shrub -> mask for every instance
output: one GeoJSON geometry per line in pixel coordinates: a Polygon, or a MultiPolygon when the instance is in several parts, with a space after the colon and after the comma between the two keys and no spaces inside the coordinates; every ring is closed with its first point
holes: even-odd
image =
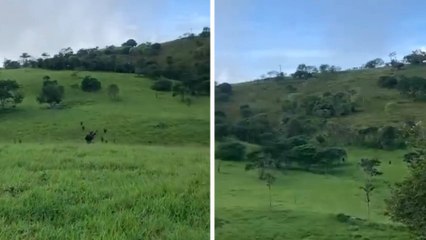
{"type": "Polygon", "coordinates": [[[351,217],[348,215],[342,213],[338,213],[336,216],[337,221],[344,223],[346,223],[350,221],[351,217]]]}
{"type": "Polygon", "coordinates": [[[172,81],[165,79],[159,79],[161,80],[156,80],[152,86],[151,85],[151,89],[155,90],[156,91],[163,91],[168,92],[172,90],[173,83],[172,82],[172,81]]]}
{"type": "Polygon", "coordinates": [[[216,158],[224,160],[233,161],[240,161],[244,160],[246,147],[242,144],[237,142],[226,142],[228,143],[223,143],[218,145],[217,147],[216,154],[216,158]]]}
{"type": "Polygon", "coordinates": [[[84,91],[88,92],[92,92],[99,91],[101,88],[101,82],[97,79],[89,76],[85,76],[87,77],[84,77],[81,83],[81,89],[84,91]]]}
{"type": "Polygon", "coordinates": [[[398,82],[396,78],[391,76],[381,76],[378,81],[378,85],[383,88],[395,88],[397,86],[398,82]]]}

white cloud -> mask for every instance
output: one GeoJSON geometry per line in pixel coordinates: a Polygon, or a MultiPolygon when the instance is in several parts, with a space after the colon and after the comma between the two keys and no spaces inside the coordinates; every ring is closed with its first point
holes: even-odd
{"type": "Polygon", "coordinates": [[[137,31],[136,27],[125,27],[126,23],[124,19],[117,10],[120,1],[116,0],[104,0],[101,5],[99,1],[87,0],[64,0],[60,1],[52,0],[27,1],[5,0],[0,0],[0,21],[2,25],[0,29],[0,61],[4,58],[11,58],[15,59],[23,52],[27,52],[31,55],[38,57],[42,52],[55,53],[65,47],[71,47],[75,50],[79,48],[88,47],[102,46],[113,44],[118,44],[124,41],[128,38],[136,35],[137,31]]]}

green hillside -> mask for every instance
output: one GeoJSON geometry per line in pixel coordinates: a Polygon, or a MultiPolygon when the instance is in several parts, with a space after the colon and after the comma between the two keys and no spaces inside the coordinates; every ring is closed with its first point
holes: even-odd
{"type": "Polygon", "coordinates": [[[17,60],[4,59],[4,68],[8,69],[25,68],[35,68],[55,70],[96,71],[102,71],[124,73],[135,73],[141,76],[145,76],[155,79],[166,78],[179,81],[185,88],[185,90],[193,95],[209,95],[210,90],[210,29],[206,27],[198,34],[189,34],[174,40],[162,43],[154,43],[148,42],[138,43],[134,39],[130,39],[124,42],[119,46],[109,45],[111,46],[101,47],[77,49],[66,47],[51,56],[45,52],[40,56],[32,56],[31,53],[23,53],[19,56],[16,56],[17,60]]]}
{"type": "Polygon", "coordinates": [[[389,187],[409,176],[409,169],[403,155],[412,150],[403,128],[411,121],[426,121],[426,102],[409,96],[421,96],[422,90],[413,87],[409,95],[398,90],[404,79],[416,77],[426,78],[426,65],[406,65],[401,71],[389,67],[344,71],[329,73],[319,73],[308,79],[295,79],[291,77],[279,77],[230,85],[222,84],[216,87],[216,154],[217,158],[216,191],[216,239],[316,239],[415,239],[404,225],[391,221],[385,202],[392,195],[389,187]],[[379,165],[375,169],[383,174],[369,177],[360,165],[362,159],[378,159],[379,165]],[[398,87],[386,88],[379,86],[378,81],[383,75],[398,79],[398,87]],[[321,158],[327,151],[341,149],[346,152],[342,160],[321,158]],[[375,187],[370,196],[370,214],[368,214],[365,192],[360,188],[369,182],[375,187]],[[271,189],[269,193],[268,180],[272,174],[271,189]],[[364,133],[367,129],[375,133],[364,133]],[[395,133],[389,138],[388,132],[395,133]]]}
{"type": "Polygon", "coordinates": [[[233,95],[230,101],[222,104],[219,101],[218,110],[224,110],[230,119],[238,119],[240,106],[244,104],[250,104],[250,107],[259,111],[267,113],[273,123],[278,124],[282,115],[282,107],[281,103],[286,100],[312,94],[320,94],[324,92],[335,92],[353,89],[357,92],[357,96],[361,101],[361,105],[360,112],[347,117],[331,119],[334,121],[346,123],[354,126],[377,125],[404,120],[404,117],[414,117],[419,120],[426,120],[426,113],[420,109],[426,109],[426,104],[403,97],[397,90],[382,88],[378,86],[377,82],[380,76],[386,75],[405,76],[415,76],[426,77],[426,67],[422,65],[418,66],[408,66],[402,70],[396,71],[390,68],[367,69],[352,71],[346,71],[334,73],[319,74],[316,79],[301,80],[289,79],[278,81],[272,80],[249,82],[233,85],[233,95]],[[385,112],[385,105],[393,102],[393,111],[389,112],[385,112]],[[293,93],[288,91],[287,86],[291,85],[297,88],[297,92],[293,93]]]}
{"type": "Polygon", "coordinates": [[[54,71],[38,69],[23,68],[11,70],[0,69],[0,80],[10,79],[17,81],[24,96],[23,102],[15,107],[0,110],[0,164],[3,170],[0,187],[0,221],[3,227],[0,231],[0,239],[208,239],[209,233],[209,97],[194,97],[191,105],[184,104],[170,92],[157,92],[151,89],[153,80],[127,73],[72,71],[54,71]],[[64,87],[64,101],[53,109],[36,101],[46,75],[64,87]],[[83,77],[88,75],[97,78],[103,87],[97,92],[84,92],[79,88],[83,77]],[[119,88],[119,100],[112,100],[108,95],[107,86],[115,83],[119,88]],[[85,136],[91,130],[99,130],[92,144],[85,143],[85,136]]]}

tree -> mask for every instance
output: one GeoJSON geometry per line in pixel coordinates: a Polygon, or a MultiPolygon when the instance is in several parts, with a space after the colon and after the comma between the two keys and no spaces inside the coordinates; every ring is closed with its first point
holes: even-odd
{"type": "Polygon", "coordinates": [[[378,81],[378,85],[383,88],[387,88],[392,89],[396,87],[398,83],[398,81],[395,77],[391,76],[381,76],[378,81]]]}
{"type": "Polygon", "coordinates": [[[235,161],[242,161],[245,157],[245,152],[246,148],[243,144],[236,142],[228,142],[220,144],[219,144],[216,149],[216,157],[222,160],[235,161]]]}
{"type": "Polygon", "coordinates": [[[172,90],[173,83],[172,82],[172,81],[165,79],[159,79],[158,81],[157,79],[151,87],[151,89],[155,90],[156,91],[163,91],[168,92],[172,90]]]}
{"type": "Polygon", "coordinates": [[[360,160],[360,165],[363,170],[370,178],[376,176],[384,174],[376,168],[379,166],[380,166],[381,162],[377,159],[375,158],[371,159],[364,158],[360,160]]]}
{"type": "Polygon", "coordinates": [[[426,157],[426,153],[424,150],[420,149],[404,154],[404,162],[406,162],[410,168],[414,168],[418,165],[424,162],[425,162],[426,157]]]}
{"type": "Polygon", "coordinates": [[[81,83],[81,89],[84,91],[88,92],[92,92],[99,91],[101,88],[101,82],[97,79],[93,77],[89,76],[85,76],[87,77],[84,77],[81,83]]]}
{"type": "Polygon", "coordinates": [[[20,86],[16,81],[12,80],[0,80],[0,104],[3,110],[4,109],[6,108],[8,104],[11,104],[12,106],[13,107],[22,102],[24,96],[22,94],[19,90],[20,86]]]}
{"type": "Polygon", "coordinates": [[[330,65],[326,64],[321,64],[319,67],[320,74],[321,73],[329,72],[330,70],[330,65]]]}
{"type": "Polygon", "coordinates": [[[204,38],[209,37],[210,37],[210,28],[208,27],[204,27],[202,31],[199,35],[199,36],[204,38]]]}
{"type": "Polygon", "coordinates": [[[404,179],[401,183],[397,183],[391,192],[391,197],[386,202],[386,209],[392,220],[398,222],[402,223],[409,227],[409,229],[423,239],[426,237],[426,208],[423,206],[426,206],[426,166],[425,162],[423,162],[410,169],[410,175],[404,179]]]}
{"type": "Polygon", "coordinates": [[[133,47],[137,46],[137,42],[133,39],[130,39],[128,40],[122,44],[122,47],[133,47]]]}
{"type": "Polygon", "coordinates": [[[404,60],[409,63],[414,65],[423,64],[421,63],[426,63],[426,52],[419,49],[412,52],[412,53],[404,57],[404,60]]]}
{"type": "Polygon", "coordinates": [[[14,61],[7,59],[5,59],[3,65],[5,69],[17,69],[21,67],[21,65],[18,61],[14,61]]]}
{"type": "Polygon", "coordinates": [[[108,87],[108,96],[113,100],[117,100],[119,95],[119,87],[115,84],[110,84],[108,87]]]}
{"type": "Polygon", "coordinates": [[[383,59],[379,58],[377,58],[367,62],[364,66],[366,68],[374,68],[379,67],[384,65],[384,63],[383,59]]]}
{"type": "Polygon", "coordinates": [[[216,88],[222,93],[224,93],[230,95],[232,94],[232,85],[228,83],[222,83],[218,85],[217,86],[216,88]]]}
{"type": "Polygon", "coordinates": [[[58,84],[59,83],[55,80],[44,80],[41,91],[38,97],[37,96],[37,101],[41,104],[45,103],[49,104],[50,108],[53,108],[58,104],[62,102],[64,95],[64,87],[58,84]]]}
{"type": "Polygon", "coordinates": [[[314,74],[318,73],[318,69],[314,66],[308,66],[304,64],[299,64],[295,73],[293,73],[293,77],[295,78],[302,79],[307,79],[313,77],[314,74]]]}
{"type": "Polygon", "coordinates": [[[370,217],[370,210],[371,194],[375,188],[373,184],[369,182],[366,182],[365,185],[360,187],[364,192],[365,194],[365,200],[367,204],[367,219],[371,218],[370,217]]]}
{"type": "Polygon", "coordinates": [[[22,60],[22,64],[23,66],[27,66],[28,59],[31,57],[29,54],[24,52],[25,53],[22,53],[20,57],[22,60]]]}
{"type": "Polygon", "coordinates": [[[276,178],[271,174],[273,173],[268,172],[266,173],[265,174],[265,179],[267,188],[268,186],[269,194],[269,198],[270,208],[272,208],[272,201],[271,190],[272,184],[275,182],[276,178]]]}

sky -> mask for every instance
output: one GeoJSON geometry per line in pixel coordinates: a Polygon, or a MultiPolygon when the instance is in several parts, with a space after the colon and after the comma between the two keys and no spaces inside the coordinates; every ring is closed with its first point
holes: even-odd
{"type": "Polygon", "coordinates": [[[175,39],[184,33],[191,32],[197,33],[201,32],[202,28],[210,25],[210,0],[79,0],[0,0],[0,63],[4,58],[11,59],[18,59],[19,55],[26,52],[37,58],[44,52],[52,55],[69,46],[75,51],[82,48],[103,47],[110,45],[120,45],[128,39],[133,38],[139,43],[146,42],[162,42],[175,39]]]}
{"type": "Polygon", "coordinates": [[[215,11],[215,55],[216,81],[233,83],[253,80],[266,73],[273,70],[278,71],[281,64],[282,70],[288,74],[294,72],[298,64],[303,63],[310,65],[331,64],[346,68],[358,67],[370,60],[379,57],[389,62],[389,53],[395,51],[399,59],[413,50],[421,48],[426,49],[426,18],[424,14],[426,7],[426,0],[323,0],[319,1],[307,0],[216,0],[215,11]]]}

